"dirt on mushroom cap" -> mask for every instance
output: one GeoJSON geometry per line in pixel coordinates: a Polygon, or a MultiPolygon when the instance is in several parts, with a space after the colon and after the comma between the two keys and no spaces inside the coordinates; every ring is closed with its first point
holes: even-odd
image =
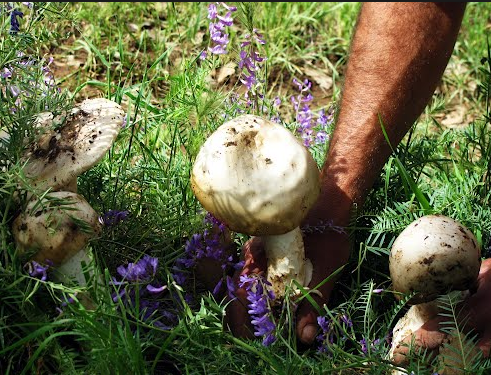
{"type": "Polygon", "coordinates": [[[24,168],[24,172],[27,178],[31,179],[33,187],[44,190],[50,187],[56,190],[64,186],[79,175],[99,162],[112,145],[122,126],[125,114],[122,108],[116,103],[107,99],[101,98],[97,99],[87,99],[78,105],[67,115],[65,120],[62,115],[55,117],[49,113],[39,114],[37,125],[42,133],[34,143],[30,144],[23,160],[27,162],[24,168]],[[54,120],[64,124],[54,129],[50,126],[54,120]]]}

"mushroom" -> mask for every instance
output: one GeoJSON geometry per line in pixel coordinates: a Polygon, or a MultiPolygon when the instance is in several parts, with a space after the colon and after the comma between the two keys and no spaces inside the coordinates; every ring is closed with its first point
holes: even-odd
{"type": "Polygon", "coordinates": [[[267,276],[276,295],[280,297],[284,295],[286,286],[295,278],[301,285],[308,285],[312,275],[312,264],[305,257],[302,235],[299,226],[320,193],[319,170],[315,160],[303,144],[285,127],[254,115],[242,115],[223,124],[205,141],[196,158],[191,172],[191,186],[195,195],[204,208],[225,224],[233,231],[263,238],[268,265],[267,276]]]}
{"type": "MultiPolygon", "coordinates": [[[[481,250],[475,237],[471,231],[460,223],[448,217],[441,215],[426,215],[416,220],[403,230],[393,243],[389,258],[389,269],[394,291],[400,294],[395,296],[414,294],[407,303],[413,304],[403,317],[398,321],[393,330],[392,346],[388,354],[390,359],[394,359],[394,351],[401,344],[403,339],[411,335],[427,321],[438,313],[438,302],[436,298],[447,293],[459,293],[461,299],[465,298],[476,288],[481,260],[481,250]]],[[[397,370],[394,374],[403,374],[397,370]]]]}
{"type": "Polygon", "coordinates": [[[89,240],[100,234],[102,229],[98,219],[98,215],[83,197],[73,192],[51,192],[46,195],[42,202],[38,200],[31,200],[24,211],[14,220],[12,230],[17,250],[21,254],[33,254],[31,259],[44,264],[48,260],[52,262],[59,272],[61,277],[75,278],[80,285],[86,285],[81,264],[83,260],[88,264],[91,260],[85,248],[89,240]]]}
{"type": "MultiPolygon", "coordinates": [[[[10,134],[3,130],[0,130],[0,152],[6,151],[8,147],[8,144],[10,140],[10,134]]],[[[9,165],[9,162],[6,160],[0,160],[0,171],[2,172],[6,172],[9,165]]],[[[1,128],[1,124],[0,122],[0,126],[1,128]]]]}
{"type": "Polygon", "coordinates": [[[25,163],[24,172],[26,177],[30,179],[33,187],[43,191],[50,187],[54,190],[66,190],[76,192],[77,187],[77,176],[89,169],[101,160],[113,143],[121,128],[124,120],[124,111],[118,104],[110,100],[102,98],[87,99],[77,105],[67,114],[55,116],[49,112],[40,113],[35,121],[35,126],[41,134],[36,141],[30,144],[22,159],[25,163]]]}

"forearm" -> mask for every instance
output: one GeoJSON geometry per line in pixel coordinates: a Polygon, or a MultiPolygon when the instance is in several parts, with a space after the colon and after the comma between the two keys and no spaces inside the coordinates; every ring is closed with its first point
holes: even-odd
{"type": "Polygon", "coordinates": [[[357,28],[352,41],[350,55],[345,77],[339,116],[322,172],[322,195],[312,215],[318,218],[334,217],[346,223],[348,207],[355,203],[361,205],[390,154],[391,150],[383,134],[380,123],[380,117],[393,147],[397,145],[423,110],[433,93],[451,56],[465,9],[465,3],[364,3],[359,16],[357,28]]]}

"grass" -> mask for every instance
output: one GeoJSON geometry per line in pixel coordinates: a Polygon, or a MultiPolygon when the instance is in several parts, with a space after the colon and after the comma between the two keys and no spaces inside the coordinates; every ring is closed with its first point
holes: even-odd
{"type": "MultiPolygon", "coordinates": [[[[353,225],[354,252],[322,314],[332,320],[335,333],[329,353],[317,353],[316,348],[300,348],[295,339],[291,311],[282,312],[278,322],[282,332],[273,346],[262,346],[261,341],[234,338],[224,327],[225,298],[211,295],[209,281],[194,276],[190,268],[186,285],[180,286],[175,282],[175,261],[183,256],[187,242],[194,233],[205,233],[204,214],[191,190],[189,180],[192,163],[202,143],[225,119],[235,117],[245,106],[233,96],[244,94],[244,86],[238,79],[238,46],[248,29],[258,28],[268,43],[256,46],[259,54],[268,58],[260,71],[265,81],[258,89],[270,114],[279,115],[292,130],[297,126],[290,98],[299,94],[292,79],[313,81],[311,111],[328,110],[338,99],[359,3],[249,3],[242,6],[230,31],[229,53],[201,61],[198,55],[209,46],[207,3],[39,3],[32,9],[15,2],[24,13],[18,34],[9,35],[10,21],[4,2],[1,11],[0,72],[16,63],[18,73],[10,79],[1,78],[0,130],[9,133],[10,139],[0,144],[0,250],[0,374],[225,374],[295,373],[388,374],[393,365],[386,359],[391,329],[406,308],[404,300],[397,303],[389,289],[388,256],[391,244],[404,227],[424,213],[425,200],[433,212],[442,213],[462,222],[479,238],[486,256],[491,232],[489,165],[490,153],[488,91],[491,76],[487,37],[489,3],[469,3],[454,53],[437,91],[416,124],[392,155],[370,193],[366,205],[357,212],[353,225]],[[102,234],[88,245],[95,258],[94,276],[86,286],[58,282],[30,277],[23,266],[27,260],[16,251],[11,231],[12,222],[27,202],[26,195],[34,190],[23,176],[21,156],[27,140],[34,137],[33,117],[46,109],[60,112],[85,98],[107,97],[121,104],[126,112],[126,125],[102,161],[78,178],[78,191],[100,215],[112,210],[128,210],[128,217],[116,225],[104,227],[102,234]],[[118,267],[141,259],[146,254],[158,258],[159,266],[151,281],[167,287],[167,291],[151,301],[160,303],[155,315],[146,316],[143,304],[113,300],[114,293],[125,290],[137,300],[146,298],[143,289],[129,285],[113,286],[118,267]],[[50,57],[49,67],[61,92],[49,87],[32,88],[31,81],[42,81],[50,57]],[[23,107],[10,111],[17,98],[9,93],[13,85],[36,94],[23,98],[23,107]],[[43,60],[26,67],[17,51],[43,60]],[[453,123],[448,121],[462,106],[466,115],[453,123]],[[84,296],[95,302],[95,307],[84,304],[84,296]],[[274,103],[274,97],[282,99],[279,108],[274,103]],[[349,316],[352,326],[342,319],[349,316]],[[171,327],[163,329],[157,321],[171,327]]],[[[465,350],[457,354],[466,359],[469,374],[487,373],[491,367],[489,361],[471,357],[465,350]]],[[[413,356],[407,373],[432,374],[430,357],[413,356]]],[[[320,165],[327,143],[310,148],[320,165]]],[[[232,239],[237,249],[248,237],[235,233],[232,239]]],[[[454,313],[453,301],[446,301],[447,311],[454,313]]]]}

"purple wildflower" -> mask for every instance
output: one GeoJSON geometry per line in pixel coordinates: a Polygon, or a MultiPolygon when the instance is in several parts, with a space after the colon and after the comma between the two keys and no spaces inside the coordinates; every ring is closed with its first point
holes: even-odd
{"type": "Polygon", "coordinates": [[[6,68],[4,68],[2,73],[0,73],[0,77],[3,78],[11,78],[12,76],[12,71],[9,69],[5,67],[6,68]]]}
{"type": "Polygon", "coordinates": [[[53,262],[49,260],[46,260],[46,264],[44,265],[41,264],[36,261],[33,260],[25,264],[24,268],[28,273],[31,277],[37,278],[41,280],[42,281],[46,281],[47,279],[47,273],[50,267],[53,266],[53,262]]]}
{"type": "Polygon", "coordinates": [[[154,277],[156,273],[158,264],[158,258],[155,258],[148,255],[144,255],[142,259],[141,259],[135,263],[130,263],[125,267],[121,265],[117,268],[117,272],[125,279],[130,282],[134,282],[147,281],[154,277]]]}
{"type": "Polygon", "coordinates": [[[208,18],[211,20],[213,20],[217,18],[218,14],[216,5],[214,3],[210,3],[208,7],[208,18]]]}
{"type": "Polygon", "coordinates": [[[329,135],[326,132],[322,131],[318,131],[316,135],[315,136],[315,143],[318,144],[322,144],[326,143],[329,139],[329,135]]]}
{"type": "MultiPolygon", "coordinates": [[[[223,278],[221,278],[215,286],[212,292],[213,295],[217,295],[221,289],[221,288],[223,284],[223,278]]],[[[234,298],[232,295],[232,299],[234,298]]]]}
{"type": "Polygon", "coordinates": [[[353,327],[353,324],[351,319],[345,314],[344,314],[342,315],[341,316],[341,320],[346,326],[350,328],[353,327]]]}
{"type": "Polygon", "coordinates": [[[221,2],[220,5],[221,5],[226,9],[230,11],[235,12],[237,9],[238,8],[234,6],[230,6],[223,2],[221,2]]]}
{"type": "Polygon", "coordinates": [[[222,54],[226,54],[227,52],[223,45],[220,45],[220,44],[208,49],[213,54],[218,55],[222,54]]]}
{"type": "Polygon", "coordinates": [[[334,331],[332,322],[326,316],[320,316],[316,318],[318,324],[321,329],[321,333],[315,339],[321,343],[317,349],[319,353],[330,353],[329,345],[334,342],[334,331]]]}
{"type": "Polygon", "coordinates": [[[4,79],[8,79],[8,83],[4,85],[2,92],[5,96],[7,89],[15,100],[11,109],[14,114],[20,109],[25,107],[25,99],[35,97],[46,97],[51,94],[58,94],[61,90],[56,85],[54,78],[49,66],[54,59],[50,58],[47,64],[44,59],[38,60],[30,57],[18,51],[17,56],[19,60],[14,62],[3,68],[0,77],[4,79]],[[39,70],[42,74],[42,76],[39,75],[39,70]],[[25,77],[32,77],[26,80],[25,77]],[[37,79],[38,76],[42,79],[37,79]]]}
{"type": "Polygon", "coordinates": [[[317,349],[319,353],[331,354],[330,346],[338,339],[342,341],[347,339],[346,333],[347,329],[354,327],[352,321],[346,314],[339,314],[334,317],[334,321],[331,320],[324,316],[320,316],[316,319],[321,331],[315,339],[320,343],[317,349]]]}
{"type": "Polygon", "coordinates": [[[112,297],[114,302],[121,301],[127,307],[135,307],[138,295],[140,316],[143,321],[147,321],[152,317],[156,316],[160,317],[151,323],[160,328],[168,329],[170,327],[158,320],[164,315],[160,308],[160,303],[158,299],[167,288],[167,286],[162,284],[156,279],[158,266],[158,258],[153,257],[145,255],[135,263],[130,263],[126,266],[121,265],[117,269],[118,274],[123,278],[119,281],[114,277],[111,284],[118,288],[112,297]]]}
{"type": "MultiPolygon", "coordinates": [[[[61,306],[64,307],[65,307],[69,304],[73,303],[75,301],[74,297],[69,297],[67,300],[66,298],[64,302],[62,302],[61,306]]],[[[78,293],[75,293],[75,297],[76,295],[78,293]]]]}
{"type": "Polygon", "coordinates": [[[296,96],[292,96],[291,99],[296,115],[295,119],[297,124],[297,130],[305,146],[309,147],[315,144],[325,144],[329,139],[328,131],[333,122],[334,118],[332,108],[327,115],[324,110],[320,110],[316,121],[314,118],[315,115],[311,109],[309,104],[313,99],[313,95],[308,91],[311,89],[312,83],[306,79],[302,82],[294,78],[293,83],[297,88],[300,93],[296,96]]]}
{"type": "MultiPolygon", "coordinates": [[[[242,49],[239,54],[240,59],[238,67],[241,72],[239,79],[245,86],[247,90],[244,97],[248,100],[251,95],[254,99],[257,99],[257,85],[266,81],[257,77],[257,72],[261,70],[260,64],[264,62],[266,58],[259,55],[255,49],[256,48],[253,41],[263,44],[266,42],[262,39],[262,35],[258,33],[256,29],[253,31],[254,38],[253,39],[250,34],[245,35],[244,40],[240,45],[242,49]],[[261,36],[261,39],[257,36],[261,36]]],[[[254,105],[255,101],[249,101],[245,104],[254,105]]]]}
{"type": "MultiPolygon", "coordinates": [[[[223,16],[219,14],[219,10],[215,4],[210,4],[208,7],[208,18],[211,20],[219,20],[216,22],[210,22],[209,26],[210,38],[214,44],[210,47],[208,49],[211,54],[227,54],[227,46],[229,43],[229,37],[226,31],[226,27],[229,27],[233,25],[233,20],[232,13],[238,9],[235,7],[230,7],[223,2],[218,4],[223,7],[227,10],[227,13],[223,16]]],[[[200,57],[202,60],[206,58],[205,54],[201,53],[200,57]]]]}
{"type": "Polygon", "coordinates": [[[228,295],[230,299],[234,299],[235,297],[236,288],[234,283],[231,277],[227,275],[226,278],[227,289],[228,295]]]}
{"type": "Polygon", "coordinates": [[[368,353],[368,349],[367,342],[365,338],[362,338],[359,342],[360,344],[362,353],[366,356],[368,353]]]}
{"type": "Polygon", "coordinates": [[[113,226],[124,220],[128,217],[129,213],[129,211],[125,210],[124,211],[114,210],[110,210],[103,215],[104,216],[99,217],[99,222],[104,225],[110,227],[108,226],[113,226]]]}
{"type": "Polygon", "coordinates": [[[219,15],[217,17],[221,22],[223,25],[228,26],[232,26],[233,22],[232,13],[230,10],[229,13],[228,11],[224,17],[219,15]]]}
{"type": "Polygon", "coordinates": [[[276,338],[273,333],[276,328],[275,324],[270,318],[271,312],[270,305],[271,301],[275,299],[274,293],[267,287],[271,285],[264,277],[257,275],[241,275],[239,285],[240,288],[245,288],[247,295],[248,305],[249,309],[248,312],[251,317],[251,323],[255,329],[254,335],[259,337],[264,336],[262,345],[268,346],[275,342],[276,338]]]}
{"type": "Polygon", "coordinates": [[[19,87],[15,85],[9,85],[9,88],[13,97],[16,98],[20,95],[21,91],[19,87]]]}
{"type": "Polygon", "coordinates": [[[381,341],[380,339],[376,339],[374,340],[369,344],[366,339],[366,338],[363,337],[359,342],[360,344],[361,350],[364,356],[368,355],[370,350],[370,352],[375,352],[380,349],[379,348],[381,341]]]}
{"type": "MultiPolygon", "coordinates": [[[[221,267],[224,271],[230,268],[239,269],[243,267],[243,262],[234,263],[232,256],[228,256],[223,245],[223,237],[227,229],[225,225],[209,213],[207,213],[203,221],[207,226],[202,233],[195,233],[185,242],[184,255],[176,260],[176,264],[173,270],[173,276],[175,281],[182,286],[186,282],[187,278],[183,269],[190,269],[195,266],[197,261],[201,259],[212,259],[221,263],[221,267]]],[[[215,296],[219,291],[223,280],[219,280],[219,285],[215,285],[214,292],[215,296]]],[[[229,279],[227,279],[228,290],[230,291],[229,279]]]]}
{"type": "Polygon", "coordinates": [[[16,9],[13,9],[10,14],[10,23],[11,27],[10,28],[10,32],[11,34],[15,34],[20,31],[20,24],[17,18],[18,17],[23,18],[24,13],[16,9]]]}
{"type": "Polygon", "coordinates": [[[266,42],[263,36],[259,31],[258,29],[254,28],[253,30],[254,36],[254,40],[255,38],[256,42],[262,45],[265,45],[266,43],[266,42]]]}

